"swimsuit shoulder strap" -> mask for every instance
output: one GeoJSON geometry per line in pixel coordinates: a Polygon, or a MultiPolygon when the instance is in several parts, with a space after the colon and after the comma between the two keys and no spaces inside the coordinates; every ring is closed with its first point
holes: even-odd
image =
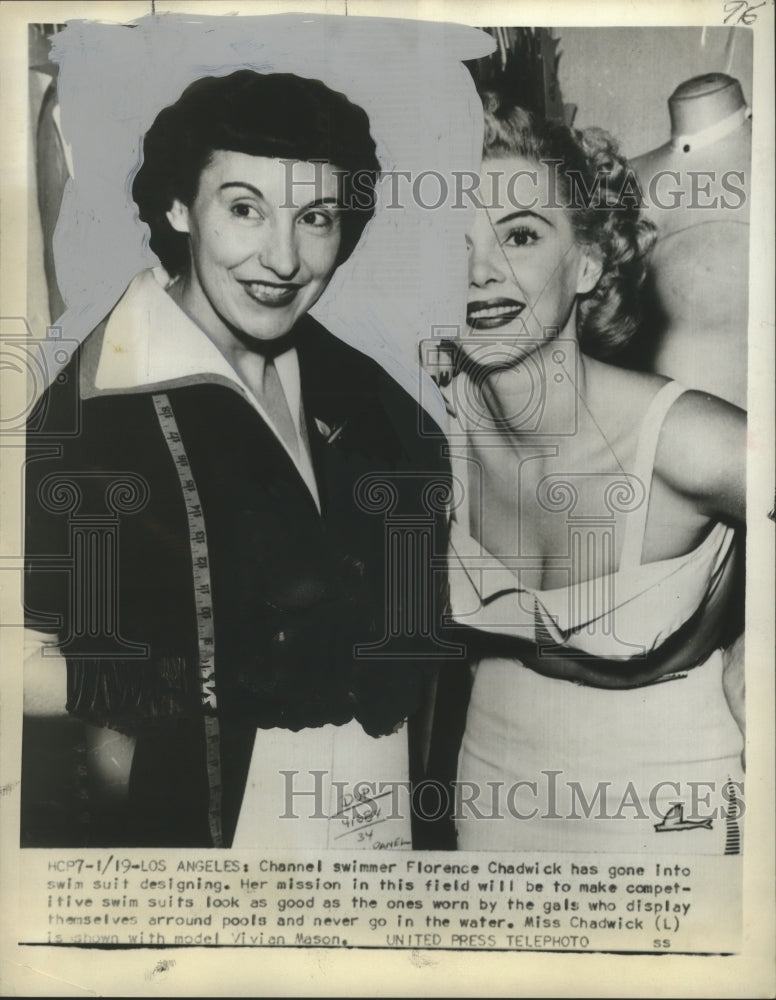
{"type": "Polygon", "coordinates": [[[652,399],[644,416],[640,430],[633,470],[633,474],[644,487],[644,501],[626,517],[625,536],[620,559],[620,570],[640,565],[646,529],[655,460],[659,435],[668,412],[676,400],[686,391],[685,387],[674,381],[670,381],[661,387],[652,399]]]}

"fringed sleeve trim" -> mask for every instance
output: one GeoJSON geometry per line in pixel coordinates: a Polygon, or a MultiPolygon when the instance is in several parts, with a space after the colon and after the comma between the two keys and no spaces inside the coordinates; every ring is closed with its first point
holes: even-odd
{"type": "Polygon", "coordinates": [[[202,714],[198,687],[196,666],[184,657],[164,657],[151,661],[68,658],[68,688],[67,711],[91,725],[107,726],[128,733],[177,717],[202,714]]]}

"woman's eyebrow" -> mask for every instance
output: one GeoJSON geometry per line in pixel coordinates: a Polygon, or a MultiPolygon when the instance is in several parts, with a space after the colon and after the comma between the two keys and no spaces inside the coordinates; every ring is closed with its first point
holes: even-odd
{"type": "Polygon", "coordinates": [[[313,200],[301,207],[299,211],[305,211],[320,206],[332,206],[338,208],[344,207],[342,201],[335,197],[322,197],[313,200]]]}
{"type": "Polygon", "coordinates": [[[219,190],[224,190],[237,187],[245,188],[252,192],[256,197],[262,200],[266,200],[262,192],[257,188],[247,182],[241,181],[236,181],[234,182],[226,182],[220,185],[219,190]]]}
{"type": "Polygon", "coordinates": [[[541,214],[527,209],[514,212],[496,220],[494,224],[500,225],[524,218],[528,217],[536,219],[555,229],[555,225],[548,218],[541,214]]]}
{"type": "MultiPolygon", "coordinates": [[[[235,181],[233,182],[225,182],[219,186],[219,191],[235,188],[244,188],[248,190],[262,201],[267,201],[261,190],[249,183],[244,181],[235,181]]],[[[328,205],[336,207],[342,207],[342,203],[338,198],[332,197],[324,197],[315,199],[301,207],[299,211],[306,211],[320,205],[328,205]]]]}

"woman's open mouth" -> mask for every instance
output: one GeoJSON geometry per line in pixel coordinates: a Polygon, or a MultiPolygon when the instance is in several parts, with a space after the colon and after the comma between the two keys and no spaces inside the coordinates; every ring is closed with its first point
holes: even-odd
{"type": "Polygon", "coordinates": [[[282,307],[291,303],[302,286],[298,284],[286,283],[272,283],[260,281],[253,281],[239,280],[249,297],[254,301],[264,306],[271,307],[282,307]]]}
{"type": "Polygon", "coordinates": [[[467,308],[467,323],[470,328],[477,330],[491,330],[505,325],[511,322],[519,316],[525,308],[525,303],[505,298],[495,298],[490,300],[469,302],[467,308]]]}

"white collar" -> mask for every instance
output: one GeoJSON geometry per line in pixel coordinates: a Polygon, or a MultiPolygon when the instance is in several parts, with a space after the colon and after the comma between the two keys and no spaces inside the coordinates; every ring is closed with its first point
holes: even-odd
{"type": "Polygon", "coordinates": [[[676,151],[687,153],[697,151],[718,141],[736,130],[747,120],[751,117],[751,109],[744,105],[718,121],[694,133],[688,134],[678,134],[672,137],[671,146],[676,151]]]}
{"type": "Polygon", "coordinates": [[[214,382],[224,384],[239,391],[269,426],[294,462],[319,506],[319,501],[311,462],[301,429],[301,386],[297,351],[293,348],[275,358],[275,365],[296,427],[299,449],[299,459],[287,448],[272,421],[255,395],[208,336],[167,294],[168,277],[162,267],[139,272],[115,307],[106,323],[92,384],[85,384],[81,390],[84,397],[133,391],[139,388],[165,389],[175,386],[214,382]]]}

